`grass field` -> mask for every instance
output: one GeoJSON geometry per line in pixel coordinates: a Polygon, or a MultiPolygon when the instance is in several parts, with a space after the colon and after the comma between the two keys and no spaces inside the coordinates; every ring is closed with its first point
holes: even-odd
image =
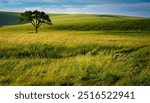
{"type": "Polygon", "coordinates": [[[150,85],[150,19],[148,18],[130,17],[126,16],[108,15],[67,15],[63,14],[55,15],[53,14],[51,17],[53,24],[49,26],[45,25],[41,26],[38,34],[34,34],[34,29],[31,24],[27,24],[10,26],[4,26],[0,27],[0,85],[64,85],[62,86],[71,85],[111,85],[150,85]]]}

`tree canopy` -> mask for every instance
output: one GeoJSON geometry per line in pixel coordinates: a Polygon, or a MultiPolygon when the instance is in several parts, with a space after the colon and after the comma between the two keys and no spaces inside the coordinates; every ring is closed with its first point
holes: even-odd
{"type": "Polygon", "coordinates": [[[52,24],[51,21],[50,17],[44,12],[43,11],[41,12],[37,10],[33,11],[25,11],[23,14],[22,12],[19,18],[19,22],[25,23],[25,22],[29,23],[33,23],[32,24],[35,28],[37,34],[38,30],[38,29],[43,23],[50,24],[48,25],[52,24]]]}

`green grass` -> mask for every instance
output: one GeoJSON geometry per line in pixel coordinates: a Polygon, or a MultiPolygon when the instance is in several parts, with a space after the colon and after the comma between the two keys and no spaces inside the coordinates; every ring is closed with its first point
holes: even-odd
{"type": "MultiPolygon", "coordinates": [[[[150,85],[150,34],[148,26],[139,26],[139,21],[141,25],[148,25],[150,19],[146,19],[135,17],[120,16],[110,15],[54,15],[53,13],[52,17],[53,25],[48,26],[46,25],[41,26],[38,34],[35,34],[33,26],[30,24],[19,25],[13,26],[4,26],[0,28],[0,85],[64,85],[62,86],[71,85],[105,85],[109,86],[118,85],[150,85]],[[93,29],[97,23],[101,23],[109,25],[118,25],[118,30],[114,29],[102,30],[93,29]],[[119,29],[126,27],[123,25],[134,26],[130,29],[119,29]],[[134,22],[137,21],[138,23],[134,22]]],[[[112,28],[107,26],[105,27],[112,28]]]]}
{"type": "Polygon", "coordinates": [[[148,18],[144,18],[132,17],[126,16],[108,15],[91,15],[73,14],[71,15],[65,15],[53,16],[51,17],[54,22],[55,25],[50,27],[50,29],[59,30],[144,30],[149,31],[150,29],[150,19],[148,18]]]}
{"type": "MultiPolygon", "coordinates": [[[[47,29],[60,30],[96,30],[141,30],[150,31],[150,19],[148,18],[144,18],[128,16],[114,15],[103,15],[81,14],[50,14],[50,16],[54,25],[46,28],[49,28],[47,29]]],[[[0,12],[0,26],[8,25],[12,25],[19,24],[17,21],[18,17],[20,14],[21,13],[2,12],[0,12]]]]}

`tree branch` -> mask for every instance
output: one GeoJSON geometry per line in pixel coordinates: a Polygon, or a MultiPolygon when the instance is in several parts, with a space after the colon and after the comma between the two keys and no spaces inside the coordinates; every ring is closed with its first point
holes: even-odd
{"type": "Polygon", "coordinates": [[[35,25],[33,21],[30,22],[33,24],[34,28],[35,26],[35,25]]]}
{"type": "Polygon", "coordinates": [[[42,23],[43,22],[39,23],[37,27],[39,28],[41,25],[42,23]]]}

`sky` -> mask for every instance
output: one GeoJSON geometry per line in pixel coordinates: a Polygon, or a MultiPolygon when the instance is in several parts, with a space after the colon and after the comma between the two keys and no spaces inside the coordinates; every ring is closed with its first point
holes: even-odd
{"type": "Polygon", "coordinates": [[[19,12],[23,12],[27,10],[38,10],[43,11],[47,13],[58,13],[81,14],[109,14],[126,15],[135,16],[146,17],[150,17],[150,0],[0,0],[0,11],[8,11],[19,12]]]}

